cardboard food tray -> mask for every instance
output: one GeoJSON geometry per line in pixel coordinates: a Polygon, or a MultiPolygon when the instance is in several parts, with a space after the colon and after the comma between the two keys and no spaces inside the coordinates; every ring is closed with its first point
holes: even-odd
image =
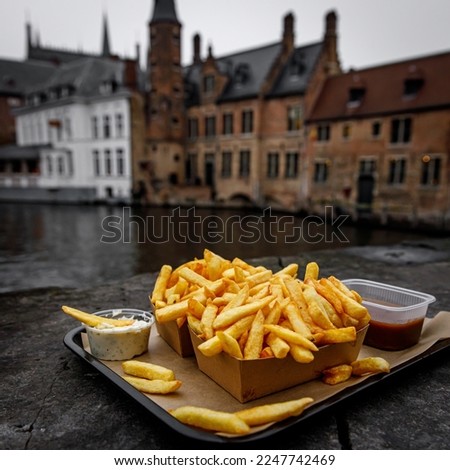
{"type": "Polygon", "coordinates": [[[182,357],[189,357],[194,355],[194,351],[187,322],[184,322],[181,328],[178,327],[176,321],[172,321],[165,323],[160,323],[156,320],[155,324],[159,334],[174,351],[182,357]]]}
{"type": "Polygon", "coordinates": [[[314,380],[253,401],[249,404],[242,404],[198,369],[194,357],[182,358],[157,334],[156,329],[152,329],[149,352],[137,359],[150,361],[172,368],[183,383],[182,387],[175,393],[170,395],[147,395],[138,391],[121,377],[121,362],[98,361],[83,346],[84,327],[78,327],[68,332],[64,338],[64,344],[73,352],[87,362],[129,396],[151,413],[177,432],[187,437],[211,443],[246,443],[269,437],[294,425],[298,424],[362,391],[379,383],[433,355],[450,347],[450,312],[441,312],[432,319],[427,318],[424,327],[422,337],[418,345],[406,350],[394,352],[383,351],[363,345],[359,357],[380,356],[385,358],[393,365],[390,373],[353,378],[346,382],[335,386],[324,385],[320,380],[314,380]],[[167,410],[188,404],[233,412],[252,406],[297,398],[308,395],[314,398],[315,402],[300,415],[256,430],[250,434],[239,436],[227,436],[197,429],[183,424],[171,416],[167,410]]]}

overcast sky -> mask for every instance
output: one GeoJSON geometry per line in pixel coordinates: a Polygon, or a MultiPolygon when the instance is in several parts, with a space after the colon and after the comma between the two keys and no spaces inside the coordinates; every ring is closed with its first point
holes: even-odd
{"type": "MultiPolygon", "coordinates": [[[[182,56],[183,63],[190,63],[192,56],[192,37],[198,31],[202,36],[202,56],[206,55],[208,44],[212,45],[214,55],[218,56],[278,41],[282,33],[282,17],[289,12],[294,12],[295,18],[296,46],[321,40],[324,30],[324,15],[333,8],[338,14],[339,51],[343,68],[353,67],[357,68],[450,50],[450,0],[175,0],[179,19],[183,25],[182,36],[183,45],[182,56]]],[[[95,53],[100,53],[102,16],[106,11],[109,27],[111,49],[120,55],[135,56],[135,43],[141,44],[141,63],[145,66],[145,56],[148,45],[148,23],[153,7],[153,0],[0,0],[0,58],[24,59],[25,55],[25,21],[30,21],[35,31],[39,33],[41,44],[95,53]]]]}

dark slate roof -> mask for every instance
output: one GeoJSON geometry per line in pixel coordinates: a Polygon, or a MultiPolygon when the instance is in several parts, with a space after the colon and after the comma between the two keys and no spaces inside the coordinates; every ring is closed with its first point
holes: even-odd
{"type": "MultiPolygon", "coordinates": [[[[218,101],[232,101],[254,97],[258,94],[264,80],[281,50],[282,44],[280,42],[265,46],[240,52],[222,57],[215,58],[216,64],[220,72],[229,76],[230,80],[218,101]],[[243,70],[245,74],[245,80],[241,83],[237,83],[237,74],[243,70]]],[[[198,103],[199,94],[202,64],[194,64],[184,68],[185,87],[190,95],[186,101],[188,106],[198,103]]]]}
{"type": "Polygon", "coordinates": [[[179,24],[179,22],[176,14],[175,5],[173,0],[154,0],[154,7],[152,16],[151,23],[160,22],[173,22],[179,24]]]}
{"type": "Polygon", "coordinates": [[[30,160],[39,159],[39,150],[51,147],[48,145],[30,146],[5,145],[7,146],[0,146],[0,160],[30,160]]]}
{"type": "Polygon", "coordinates": [[[301,94],[305,92],[311,75],[322,50],[323,42],[313,44],[296,48],[291,55],[283,70],[276,81],[272,90],[267,97],[278,97],[296,94],[301,94]]]}
{"type": "Polygon", "coordinates": [[[346,119],[377,115],[410,112],[436,108],[450,107],[450,88],[447,83],[450,76],[450,52],[415,58],[359,70],[354,70],[344,74],[328,78],[309,118],[309,121],[346,119]],[[421,81],[422,85],[415,94],[405,95],[404,90],[406,79],[417,79],[421,81]],[[365,89],[365,91],[359,105],[349,105],[349,95],[350,89],[365,89]]]}
{"type": "Polygon", "coordinates": [[[82,58],[95,57],[99,57],[99,54],[89,54],[85,53],[61,49],[44,47],[36,46],[31,46],[28,53],[28,59],[33,60],[39,61],[43,61],[58,65],[82,59],[82,58]]]}
{"type": "Polygon", "coordinates": [[[102,58],[87,58],[65,64],[58,67],[50,78],[45,82],[35,87],[28,89],[28,93],[43,92],[56,88],[66,86],[70,86],[74,91],[74,95],[84,97],[90,97],[99,95],[99,88],[101,83],[114,81],[120,88],[123,84],[124,64],[120,61],[102,58]]]}
{"type": "Polygon", "coordinates": [[[56,69],[54,65],[32,61],[19,61],[7,59],[0,59],[0,94],[14,95],[19,96],[24,94],[27,88],[35,84],[40,84],[46,81],[53,74],[56,69]]]}
{"type": "MultiPolygon", "coordinates": [[[[218,102],[241,100],[257,96],[266,77],[281,51],[282,42],[273,44],[221,57],[215,59],[218,68],[221,73],[228,75],[230,80],[220,97],[218,97],[218,102]],[[239,73],[244,73],[244,80],[239,82],[239,73]]],[[[294,49],[289,59],[276,80],[272,90],[268,93],[267,98],[304,93],[312,72],[321,52],[323,43],[319,42],[294,49]]],[[[187,93],[186,106],[198,105],[202,64],[194,64],[184,68],[185,88],[187,93]]]]}

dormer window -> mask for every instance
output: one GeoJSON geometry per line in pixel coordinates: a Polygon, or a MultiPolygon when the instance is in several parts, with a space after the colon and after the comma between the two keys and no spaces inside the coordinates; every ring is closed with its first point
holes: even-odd
{"type": "Polygon", "coordinates": [[[113,89],[113,86],[111,81],[104,81],[100,84],[99,89],[100,93],[103,94],[108,94],[112,93],[113,89]]]}
{"type": "Polygon", "coordinates": [[[363,99],[365,95],[366,89],[363,87],[353,87],[349,89],[349,93],[348,97],[347,106],[351,108],[360,106],[363,99]]]}
{"type": "Polygon", "coordinates": [[[234,75],[234,79],[236,86],[240,86],[247,82],[250,76],[250,70],[248,64],[239,64],[236,68],[234,75]]]}
{"type": "Polygon", "coordinates": [[[295,52],[289,65],[289,70],[291,78],[291,79],[295,79],[304,74],[306,67],[304,61],[304,54],[297,51],[298,52],[295,52]]]}
{"type": "Polygon", "coordinates": [[[215,76],[213,75],[206,75],[203,79],[203,89],[204,93],[213,93],[215,88],[215,76]]]}
{"type": "Polygon", "coordinates": [[[404,80],[404,84],[403,95],[406,98],[414,98],[418,93],[422,87],[425,81],[421,78],[408,78],[404,80]]]}

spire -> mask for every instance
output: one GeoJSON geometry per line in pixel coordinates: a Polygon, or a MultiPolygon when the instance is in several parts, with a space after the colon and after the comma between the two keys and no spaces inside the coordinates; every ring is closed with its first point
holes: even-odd
{"type": "Polygon", "coordinates": [[[178,20],[175,8],[175,4],[174,0],[154,0],[154,6],[153,13],[151,18],[150,23],[161,22],[172,22],[178,24],[180,24],[178,20]]]}
{"type": "Polygon", "coordinates": [[[102,56],[104,57],[108,57],[111,55],[109,37],[108,27],[106,14],[104,14],[103,17],[103,28],[102,49],[102,56]]]}

